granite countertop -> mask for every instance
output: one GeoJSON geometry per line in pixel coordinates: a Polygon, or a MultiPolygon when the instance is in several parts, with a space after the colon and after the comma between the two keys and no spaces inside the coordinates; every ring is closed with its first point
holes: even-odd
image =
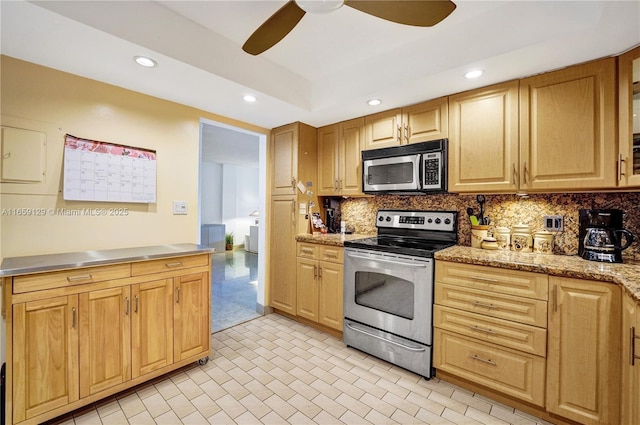
{"type": "Polygon", "coordinates": [[[42,272],[75,268],[97,266],[154,259],[167,258],[193,254],[214,253],[214,248],[193,244],[175,244],[173,245],[165,245],[92,251],[87,251],[67,253],[4,258],[0,267],[0,276],[7,276],[38,273],[42,272]]]}
{"type": "Polygon", "coordinates": [[[485,250],[464,246],[454,246],[436,252],[434,256],[436,260],[457,262],[549,274],[550,275],[609,282],[619,284],[632,297],[640,304],[640,265],[623,263],[604,263],[585,260],[575,255],[551,255],[498,250],[485,250]]]}
{"type": "Polygon", "coordinates": [[[314,243],[326,245],[339,246],[343,246],[345,241],[367,238],[375,235],[361,234],[328,234],[319,234],[315,235],[311,234],[300,234],[295,237],[296,241],[301,242],[314,243]]]}

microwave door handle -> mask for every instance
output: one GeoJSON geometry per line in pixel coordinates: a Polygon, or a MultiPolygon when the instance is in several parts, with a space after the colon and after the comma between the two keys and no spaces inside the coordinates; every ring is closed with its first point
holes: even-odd
{"type": "MultiPolygon", "coordinates": [[[[409,263],[397,261],[389,260],[385,258],[380,257],[376,257],[375,260],[378,261],[387,263],[392,264],[404,266],[408,267],[423,268],[427,267],[427,264],[421,264],[409,263]]],[[[363,256],[358,255],[351,253],[346,254],[352,258],[367,260],[373,260],[374,258],[363,256]]]]}

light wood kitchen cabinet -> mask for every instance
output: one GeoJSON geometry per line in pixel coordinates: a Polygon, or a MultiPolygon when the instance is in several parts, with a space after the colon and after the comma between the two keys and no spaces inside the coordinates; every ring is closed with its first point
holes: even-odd
{"type": "Polygon", "coordinates": [[[623,293],[622,318],[622,342],[621,346],[622,360],[622,388],[621,401],[622,405],[620,424],[640,424],[640,307],[637,302],[629,295],[623,293]]]}
{"type": "Polygon", "coordinates": [[[269,260],[270,268],[269,272],[270,280],[270,306],[291,315],[295,315],[297,310],[296,296],[296,270],[294,266],[296,257],[296,244],[295,237],[298,232],[298,215],[296,197],[272,197],[270,209],[270,233],[269,260]]]}
{"type": "Polygon", "coordinates": [[[7,366],[11,369],[13,390],[7,393],[7,403],[8,423],[19,423],[58,408],[63,408],[79,399],[79,368],[78,295],[72,295],[41,299],[13,305],[13,338],[11,342],[12,350],[6,353],[12,357],[12,362],[7,361],[7,366]],[[13,422],[10,419],[13,412],[13,422]]]}
{"type": "Polygon", "coordinates": [[[518,188],[518,92],[519,84],[517,80],[499,84],[449,96],[449,162],[448,187],[450,192],[515,192],[518,188]]]}
{"type": "Polygon", "coordinates": [[[548,283],[546,275],[527,272],[440,261],[436,261],[435,280],[434,333],[434,353],[433,364],[439,373],[444,372],[473,382],[536,406],[544,407],[545,391],[547,287],[548,283]]]}
{"type": "MultiPolygon", "coordinates": [[[[316,141],[317,129],[299,122],[272,129],[270,161],[272,174],[271,181],[271,195],[295,195],[297,190],[296,185],[299,181],[306,185],[308,181],[314,183],[316,179],[317,160],[316,141]]],[[[308,187],[312,191],[316,190],[312,187],[308,187]]]]}
{"type": "Polygon", "coordinates": [[[413,105],[369,115],[364,117],[365,133],[365,138],[363,150],[367,150],[400,145],[448,138],[448,99],[444,97],[413,105]]]}
{"type": "Polygon", "coordinates": [[[123,383],[131,379],[131,309],[130,286],[113,288],[80,293],[79,325],[80,331],[80,397],[86,397],[123,383]]]}
{"type": "Polygon", "coordinates": [[[550,276],[549,281],[550,290],[548,330],[547,386],[546,408],[550,412],[583,424],[619,424],[620,404],[620,311],[621,303],[620,289],[617,285],[578,279],[550,276]]]}
{"type": "Polygon", "coordinates": [[[304,318],[342,332],[343,314],[343,248],[339,247],[297,242],[297,249],[297,315],[304,318]]]}
{"type": "Polygon", "coordinates": [[[111,265],[46,272],[24,273],[2,278],[7,327],[7,423],[40,423],[198,360],[208,358],[210,347],[210,253],[201,249],[197,255],[176,256],[173,248],[165,259],[118,263],[111,265]]]}
{"type": "Polygon", "coordinates": [[[359,118],[324,127],[318,129],[318,194],[322,196],[347,196],[362,195],[361,147],[364,133],[364,118],[359,118]]]}
{"type": "Polygon", "coordinates": [[[618,61],[619,83],[619,146],[618,169],[618,183],[620,187],[640,187],[640,46],[619,56],[618,61]]]}
{"type": "Polygon", "coordinates": [[[520,81],[520,189],[527,191],[610,189],[617,187],[616,164],[616,58],[608,58],[530,77],[520,81]]]}

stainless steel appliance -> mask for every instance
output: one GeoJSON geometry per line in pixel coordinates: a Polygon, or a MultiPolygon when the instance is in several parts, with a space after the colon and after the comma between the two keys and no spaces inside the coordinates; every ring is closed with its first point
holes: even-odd
{"type": "Polygon", "coordinates": [[[616,209],[580,209],[579,214],[579,254],[582,258],[593,261],[618,263],[622,262],[622,251],[628,247],[634,240],[634,235],[623,227],[623,211],[616,209]],[[624,244],[621,242],[624,238],[624,244]]]}
{"type": "Polygon", "coordinates": [[[380,358],[429,378],[432,374],[432,323],[434,264],[433,255],[435,251],[457,244],[457,211],[412,211],[380,210],[377,214],[376,224],[379,234],[375,237],[344,242],[345,249],[344,270],[344,315],[343,336],[345,344],[380,358]]]}
{"type": "Polygon", "coordinates": [[[362,152],[363,170],[363,192],[368,194],[385,193],[408,193],[412,194],[441,193],[447,191],[447,154],[448,139],[439,140],[364,151],[362,152]]]}

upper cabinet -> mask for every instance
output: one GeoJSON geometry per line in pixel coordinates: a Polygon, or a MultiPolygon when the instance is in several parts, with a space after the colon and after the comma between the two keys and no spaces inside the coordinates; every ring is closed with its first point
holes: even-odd
{"type": "Polygon", "coordinates": [[[616,187],[616,58],[607,58],[520,80],[520,189],[526,191],[575,190],[610,189],[616,187]]]}
{"type": "Polygon", "coordinates": [[[364,118],[355,119],[324,127],[318,129],[318,194],[322,196],[345,196],[362,195],[361,147],[363,138],[364,118]]]}
{"type": "Polygon", "coordinates": [[[449,190],[453,192],[546,192],[574,190],[578,191],[616,188],[615,57],[574,66],[560,70],[455,95],[449,97],[450,120],[449,129],[450,143],[449,190]]]}
{"type": "Polygon", "coordinates": [[[316,129],[303,123],[296,122],[272,130],[271,161],[272,176],[271,181],[271,195],[294,195],[297,189],[296,185],[300,180],[309,190],[314,191],[313,185],[316,179],[316,129]]]}
{"type": "Polygon", "coordinates": [[[518,160],[518,80],[457,94],[449,97],[449,192],[513,192],[517,190],[518,160]]]}
{"type": "Polygon", "coordinates": [[[635,187],[640,186],[640,47],[637,47],[620,56],[618,65],[619,73],[619,158],[618,171],[619,187],[635,187]]]}
{"type": "Polygon", "coordinates": [[[395,109],[374,114],[364,117],[365,135],[362,150],[367,150],[440,139],[448,137],[448,105],[447,98],[443,97],[400,109],[395,109]]]}

